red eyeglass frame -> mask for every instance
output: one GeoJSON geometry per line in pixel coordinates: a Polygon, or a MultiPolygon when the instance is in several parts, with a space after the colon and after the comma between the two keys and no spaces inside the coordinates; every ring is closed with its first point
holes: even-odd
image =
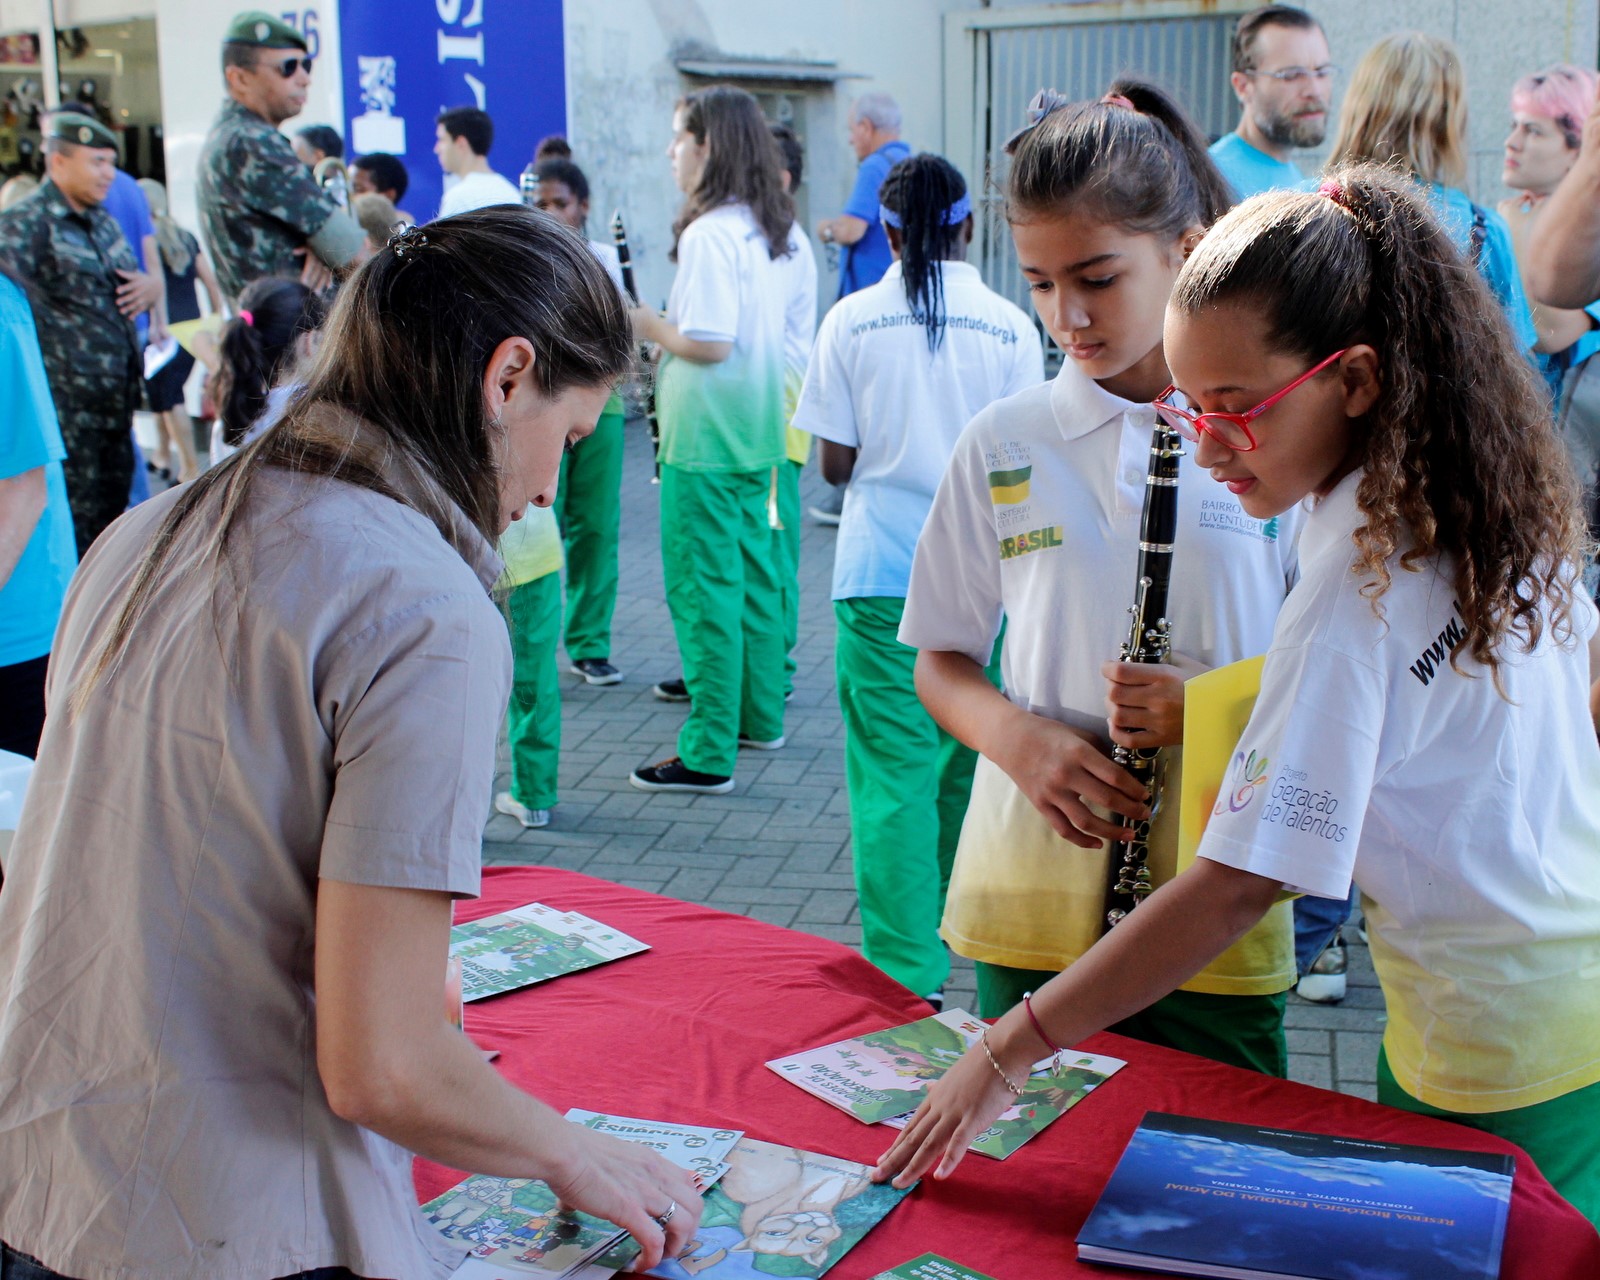
{"type": "Polygon", "coordinates": [[[1350,348],[1344,348],[1335,352],[1258,405],[1243,413],[1209,412],[1196,414],[1166,402],[1177,390],[1176,385],[1170,385],[1154,401],[1155,408],[1183,437],[1193,443],[1199,443],[1202,433],[1210,433],[1220,444],[1234,452],[1251,452],[1260,446],[1248,424],[1295,390],[1343,356],[1350,348]],[[1208,419],[1220,420],[1238,428],[1249,442],[1247,446],[1235,445],[1207,423],[1208,419]]]}

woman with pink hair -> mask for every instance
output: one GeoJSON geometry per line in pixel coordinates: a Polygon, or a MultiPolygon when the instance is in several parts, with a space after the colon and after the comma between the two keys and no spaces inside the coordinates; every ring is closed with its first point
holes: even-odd
{"type": "MultiPolygon", "coordinates": [[[[1512,129],[1506,140],[1502,181],[1517,193],[1498,206],[1509,227],[1520,270],[1526,275],[1529,250],[1540,234],[1544,203],[1577,161],[1584,121],[1595,107],[1600,77],[1593,69],[1558,63],[1516,81],[1511,94],[1512,129]]],[[[1600,301],[1584,309],[1562,309],[1534,302],[1532,289],[1528,291],[1538,338],[1535,349],[1552,391],[1559,430],[1585,489],[1586,509],[1592,531],[1600,531],[1600,365],[1591,359],[1600,349],[1600,301]]],[[[1592,566],[1586,577],[1592,591],[1600,581],[1592,566]]]]}

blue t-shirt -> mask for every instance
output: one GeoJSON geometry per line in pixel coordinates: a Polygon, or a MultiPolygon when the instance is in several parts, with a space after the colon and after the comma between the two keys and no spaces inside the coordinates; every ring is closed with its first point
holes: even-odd
{"type": "MultiPolygon", "coordinates": [[[[1493,209],[1484,209],[1484,239],[1476,264],[1503,309],[1521,348],[1530,355],[1537,340],[1537,334],[1514,254],[1509,230],[1502,216],[1493,209]]],[[[1472,201],[1462,191],[1433,183],[1424,183],[1423,188],[1428,196],[1434,212],[1454,240],[1459,251],[1470,260],[1474,217],[1472,201]]]]}
{"type": "Polygon", "coordinates": [[[46,502],[42,515],[12,573],[0,589],[0,666],[11,666],[49,654],[67,587],[77,563],[75,538],[61,462],[66,455],[44,367],[33,316],[23,291],[11,280],[0,275],[0,386],[6,387],[6,412],[0,416],[0,479],[10,479],[43,466],[46,480],[46,502]]]}
{"type": "Polygon", "coordinates": [[[887,236],[879,220],[880,190],[891,169],[900,161],[913,154],[907,143],[895,139],[861,160],[854,186],[843,212],[867,222],[867,231],[854,245],[842,246],[840,258],[839,296],[843,297],[880,281],[893,259],[887,236]]]}
{"type": "MultiPolygon", "coordinates": [[[[144,238],[156,234],[147,199],[134,178],[119,168],[115,172],[112,184],[102,206],[117,222],[142,270],[151,271],[154,265],[144,261],[144,238]]],[[[148,331],[148,313],[142,313],[136,319],[138,341],[141,347],[146,343],[148,331]]]]}
{"type": "Polygon", "coordinates": [[[1285,161],[1280,161],[1255,147],[1234,131],[1222,137],[1209,148],[1211,157],[1232,187],[1240,201],[1267,191],[1298,188],[1305,178],[1297,166],[1285,161]]]}

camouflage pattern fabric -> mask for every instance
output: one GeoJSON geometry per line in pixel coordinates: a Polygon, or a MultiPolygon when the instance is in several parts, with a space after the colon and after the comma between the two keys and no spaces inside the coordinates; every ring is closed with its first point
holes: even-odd
{"type": "Polygon", "coordinates": [[[0,259],[28,288],[41,348],[68,455],[63,465],[80,555],[103,529],[126,508],[132,472],[131,419],[139,400],[141,367],[135,325],[117,309],[118,269],[137,271],[137,262],[116,221],[100,206],[75,213],[57,186],[47,180],[37,192],[0,216],[0,259]]]}
{"type": "Polygon", "coordinates": [[[299,277],[305,258],[294,253],[325,225],[338,208],[332,197],[323,191],[294,153],[288,139],[264,119],[232,99],[227,100],[205,141],[199,163],[197,194],[201,226],[224,294],[232,301],[255,279],[273,275],[299,277]]]}

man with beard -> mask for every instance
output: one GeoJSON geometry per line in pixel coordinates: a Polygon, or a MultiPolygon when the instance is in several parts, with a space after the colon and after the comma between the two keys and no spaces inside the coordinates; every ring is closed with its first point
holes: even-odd
{"type": "Polygon", "coordinates": [[[1324,140],[1335,67],[1330,63],[1327,39],[1317,20],[1303,9],[1271,3],[1240,17],[1232,41],[1232,86],[1243,109],[1239,126],[1210,147],[1212,157],[1241,200],[1265,191],[1298,186],[1305,178],[1288,157],[1294,149],[1315,147],[1324,140]]]}

